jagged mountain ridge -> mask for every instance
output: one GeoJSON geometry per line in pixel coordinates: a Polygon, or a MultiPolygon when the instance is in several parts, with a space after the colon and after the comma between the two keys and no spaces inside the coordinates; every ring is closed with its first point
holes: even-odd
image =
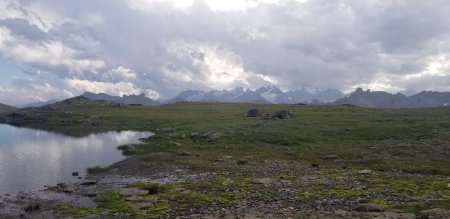
{"type": "Polygon", "coordinates": [[[245,89],[241,87],[237,87],[231,90],[213,90],[208,92],[199,90],[189,90],[181,92],[181,93],[168,101],[169,102],[194,101],[209,102],[231,102],[268,103],[272,103],[276,104],[285,103],[299,103],[310,102],[314,100],[317,100],[321,102],[331,102],[343,97],[345,97],[343,93],[337,90],[326,90],[315,93],[309,92],[305,89],[284,92],[279,88],[275,86],[268,86],[266,87],[261,87],[255,90],[245,89]]]}
{"type": "Polygon", "coordinates": [[[358,88],[347,97],[342,98],[333,102],[336,104],[351,104],[363,107],[376,108],[417,108],[432,107],[445,106],[450,105],[450,92],[423,91],[419,93],[415,94],[411,96],[407,96],[401,93],[392,94],[387,92],[381,91],[375,91],[365,90],[358,88]]]}
{"type": "Polygon", "coordinates": [[[143,94],[137,95],[123,95],[122,97],[116,96],[112,96],[105,93],[99,93],[97,94],[89,92],[85,92],[85,93],[80,96],[82,96],[94,101],[100,100],[112,102],[126,104],[134,104],[151,105],[155,105],[159,103],[147,97],[143,94]]]}

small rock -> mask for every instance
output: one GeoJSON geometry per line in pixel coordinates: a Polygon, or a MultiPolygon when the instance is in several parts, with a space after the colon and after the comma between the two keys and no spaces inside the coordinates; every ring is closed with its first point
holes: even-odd
{"type": "Polygon", "coordinates": [[[144,200],[143,199],[143,197],[141,196],[131,195],[133,196],[126,197],[126,199],[124,200],[128,201],[135,202],[144,200]]]}
{"type": "Polygon", "coordinates": [[[65,183],[59,183],[56,185],[62,188],[67,187],[67,184],[65,183]]]}
{"type": "Polygon", "coordinates": [[[77,170],[76,172],[72,172],[72,176],[79,176],[79,172],[77,170]]]}
{"type": "Polygon", "coordinates": [[[422,219],[446,219],[450,218],[450,211],[445,209],[439,208],[435,208],[433,209],[425,210],[420,212],[417,217],[417,218],[422,219]]]}
{"type": "Polygon", "coordinates": [[[357,173],[362,175],[371,174],[374,172],[371,170],[365,169],[363,170],[359,170],[357,173]]]}
{"type": "Polygon", "coordinates": [[[98,184],[98,181],[86,181],[84,182],[83,182],[79,185],[86,186],[90,186],[98,184]]]}
{"type": "Polygon", "coordinates": [[[28,204],[24,209],[25,212],[31,212],[40,210],[41,206],[39,203],[35,202],[28,204]]]}
{"type": "Polygon", "coordinates": [[[266,124],[268,120],[264,119],[260,120],[254,125],[257,126],[262,126],[266,124]]]}
{"type": "Polygon", "coordinates": [[[226,160],[224,159],[215,159],[214,162],[226,162],[226,160]]]}
{"type": "Polygon", "coordinates": [[[335,160],[339,158],[337,155],[328,155],[324,157],[321,159],[328,160],[335,160]]]}
{"type": "Polygon", "coordinates": [[[131,206],[135,208],[142,209],[150,208],[154,206],[154,203],[150,202],[140,202],[138,203],[132,203],[131,206]]]}
{"type": "Polygon", "coordinates": [[[174,133],[176,131],[172,128],[166,128],[162,129],[162,132],[170,134],[170,133],[174,133]]]}
{"type": "Polygon", "coordinates": [[[123,188],[119,190],[119,194],[122,196],[141,196],[149,194],[149,192],[148,190],[144,190],[136,188],[123,188]]]}
{"type": "Polygon", "coordinates": [[[177,142],[173,142],[174,145],[178,147],[182,146],[182,144],[177,142]]]}
{"type": "Polygon", "coordinates": [[[231,159],[234,157],[229,155],[225,155],[221,158],[227,159],[231,159]]]}
{"type": "Polygon", "coordinates": [[[267,178],[256,178],[258,179],[253,179],[251,182],[251,183],[256,184],[261,184],[266,185],[271,184],[277,182],[273,179],[267,178]]]}
{"type": "Polygon", "coordinates": [[[383,207],[377,204],[371,203],[364,203],[362,204],[358,204],[360,205],[356,206],[355,210],[361,212],[381,212],[383,211],[383,207]]]}
{"type": "Polygon", "coordinates": [[[178,155],[183,156],[191,156],[194,154],[192,152],[184,151],[179,153],[178,154],[178,155]]]}
{"type": "Polygon", "coordinates": [[[70,186],[66,186],[65,189],[64,187],[62,191],[66,193],[73,193],[75,191],[75,187],[72,185],[68,185],[70,186]]]}
{"type": "Polygon", "coordinates": [[[397,219],[416,219],[416,215],[412,213],[399,213],[397,219]]]}

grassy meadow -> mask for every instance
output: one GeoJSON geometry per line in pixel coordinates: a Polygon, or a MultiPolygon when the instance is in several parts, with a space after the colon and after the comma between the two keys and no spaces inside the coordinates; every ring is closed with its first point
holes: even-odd
{"type": "Polygon", "coordinates": [[[133,130],[152,131],[156,133],[147,143],[119,147],[125,154],[139,157],[142,168],[164,163],[183,166],[198,172],[214,172],[219,174],[208,181],[200,183],[186,182],[180,185],[169,185],[164,192],[149,195],[157,197],[159,201],[152,207],[142,210],[128,206],[125,200],[118,199],[114,189],[99,198],[100,207],[147,216],[155,211],[160,216],[176,210],[181,211],[214,203],[224,206],[233,206],[244,200],[258,200],[270,196],[286,196],[278,193],[267,184],[276,183],[293,191],[287,195],[288,205],[306,206],[311,200],[336,199],[348,201],[366,199],[387,209],[394,208],[416,213],[432,207],[450,208],[450,108],[404,109],[371,109],[347,106],[325,106],[203,103],[179,103],[168,105],[146,107],[142,106],[110,107],[96,104],[77,106],[69,106],[38,111],[22,111],[21,125],[48,129],[78,135],[109,130],[133,130]],[[254,107],[258,108],[264,116],[279,110],[290,110],[294,115],[293,119],[269,120],[263,125],[255,125],[263,117],[243,117],[247,110],[254,107]],[[177,194],[177,187],[188,189],[192,195],[177,194]],[[224,186],[234,188],[241,192],[231,194],[224,186]],[[177,196],[177,203],[168,196],[177,196]],[[120,208],[113,204],[121,200],[120,208]],[[306,175],[315,180],[305,181],[306,175]],[[368,169],[369,173],[359,172],[368,169]],[[157,156],[163,152],[166,156],[157,156]]]}

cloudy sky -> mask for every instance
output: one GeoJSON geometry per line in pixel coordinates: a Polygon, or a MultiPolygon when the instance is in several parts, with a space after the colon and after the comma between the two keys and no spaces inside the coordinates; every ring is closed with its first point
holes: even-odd
{"type": "Polygon", "coordinates": [[[0,0],[0,102],[15,105],[31,102],[71,97],[87,91],[104,92],[114,95],[145,93],[150,98],[168,98],[186,89],[228,89],[238,86],[254,89],[260,86],[276,85],[285,90],[300,89],[305,86],[317,89],[338,89],[344,92],[349,92],[358,87],[395,92],[408,89],[450,91],[450,2],[446,0],[260,0],[79,0],[0,0]]]}

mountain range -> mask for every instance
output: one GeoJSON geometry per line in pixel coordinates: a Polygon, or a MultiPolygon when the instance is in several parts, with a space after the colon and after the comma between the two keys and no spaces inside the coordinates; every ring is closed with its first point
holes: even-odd
{"type": "Polygon", "coordinates": [[[407,96],[401,93],[392,94],[387,92],[382,91],[378,91],[364,90],[358,87],[355,91],[348,96],[337,100],[333,103],[338,104],[351,104],[363,107],[376,108],[418,108],[431,107],[446,106],[450,105],[450,92],[423,91],[419,93],[409,96],[407,96]]]}
{"type": "MultiPolygon", "coordinates": [[[[208,102],[253,103],[294,104],[301,103],[324,104],[335,105],[350,104],[363,107],[378,108],[415,108],[445,106],[450,105],[450,92],[424,91],[408,96],[403,93],[392,94],[387,92],[358,89],[346,96],[340,91],[331,89],[313,92],[303,88],[299,90],[289,91],[283,91],[279,88],[275,86],[267,86],[252,90],[239,87],[229,90],[213,90],[209,91],[193,90],[187,90],[168,100],[162,101],[162,103],[189,102],[208,102]]],[[[143,94],[137,95],[112,96],[104,93],[96,93],[87,92],[79,96],[91,101],[104,101],[125,104],[156,105],[160,103],[147,97],[143,94]]],[[[39,107],[44,105],[55,104],[55,100],[24,105],[27,107],[39,107]]],[[[0,104],[0,113],[14,111],[15,107],[0,104]]]]}
{"type": "Polygon", "coordinates": [[[269,103],[280,104],[284,103],[288,104],[299,103],[304,103],[313,101],[326,102],[332,102],[340,98],[345,97],[343,93],[337,90],[331,90],[331,89],[315,92],[310,92],[304,88],[300,90],[288,91],[284,92],[279,88],[275,86],[269,86],[265,87],[261,87],[255,90],[245,89],[241,87],[237,87],[231,90],[213,90],[208,92],[199,90],[189,90],[181,92],[180,94],[167,101],[168,103],[189,101],[190,102],[194,101],[199,102],[230,102],[241,103],[245,102],[250,103],[269,103]]]}
{"type": "Polygon", "coordinates": [[[89,99],[93,101],[101,100],[118,103],[127,104],[132,104],[151,105],[155,105],[159,104],[158,102],[147,97],[143,94],[137,95],[125,95],[121,97],[117,96],[113,96],[103,93],[99,93],[97,94],[89,92],[85,92],[85,93],[80,96],[82,96],[89,99]]]}

